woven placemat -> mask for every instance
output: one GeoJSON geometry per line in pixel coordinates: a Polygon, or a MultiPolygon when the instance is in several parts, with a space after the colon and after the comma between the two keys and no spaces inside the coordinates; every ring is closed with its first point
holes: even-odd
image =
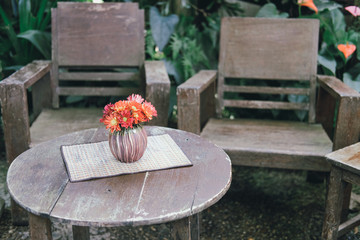
{"type": "Polygon", "coordinates": [[[61,146],[61,151],[69,176],[71,182],[74,182],[86,180],[113,176],[165,169],[187,166],[192,166],[191,162],[174,141],[168,134],[153,136],[149,136],[148,139],[147,149],[141,159],[133,163],[120,163],[112,154],[109,147],[108,141],[93,143],[74,145],[67,145],[61,146]]]}

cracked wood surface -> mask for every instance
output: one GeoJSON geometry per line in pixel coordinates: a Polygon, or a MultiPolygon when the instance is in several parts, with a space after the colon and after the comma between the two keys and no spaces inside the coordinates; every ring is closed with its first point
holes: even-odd
{"type": "Polygon", "coordinates": [[[215,203],[224,195],[230,186],[231,176],[231,166],[230,159],[223,150],[198,136],[194,134],[174,129],[150,126],[145,128],[149,136],[154,135],[169,134],[192,162],[192,167],[179,168],[99,179],[74,183],[70,183],[60,152],[60,146],[66,144],[72,144],[101,141],[107,139],[107,134],[104,128],[87,130],[74,133],[40,144],[20,155],[9,168],[7,181],[10,194],[14,200],[32,214],[49,218],[53,221],[64,222],[79,226],[116,226],[156,224],[181,219],[198,213],[215,203]]]}

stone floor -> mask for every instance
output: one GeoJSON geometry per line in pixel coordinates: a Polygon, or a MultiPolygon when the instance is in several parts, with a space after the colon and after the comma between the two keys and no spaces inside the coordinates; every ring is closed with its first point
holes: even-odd
{"type": "MultiPolygon", "coordinates": [[[[253,168],[234,167],[232,184],[227,194],[217,203],[202,213],[201,234],[201,240],[224,239],[265,240],[280,239],[302,240],[320,239],[324,205],[325,189],[325,183],[310,183],[306,181],[306,172],[285,171],[253,168]]],[[[113,228],[91,228],[91,239],[99,240],[118,239],[169,239],[169,224],[163,224],[154,226],[113,228]]],[[[7,166],[4,161],[0,161],[0,197],[6,200],[6,208],[0,220],[0,239],[8,240],[29,239],[28,227],[12,227],[9,206],[9,196],[7,192],[5,183],[7,166]]],[[[71,227],[67,225],[53,224],[53,239],[72,239],[71,227]]],[[[360,239],[360,234],[352,232],[346,236],[346,239],[360,239]]]]}

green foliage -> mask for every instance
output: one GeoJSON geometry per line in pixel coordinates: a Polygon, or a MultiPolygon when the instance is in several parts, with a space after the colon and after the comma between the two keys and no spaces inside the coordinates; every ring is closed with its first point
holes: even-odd
{"type": "Polygon", "coordinates": [[[290,15],[289,14],[284,12],[280,13],[277,9],[275,4],[271,3],[267,3],[260,9],[256,16],[256,17],[260,17],[264,18],[268,17],[269,18],[286,18],[290,15]]]}
{"type": "Polygon", "coordinates": [[[19,0],[17,6],[14,6],[13,12],[16,17],[13,19],[8,16],[0,4],[0,15],[2,22],[0,26],[0,57],[2,64],[4,70],[15,70],[35,59],[50,59],[51,55],[51,36],[49,32],[50,18],[50,7],[56,3],[48,0],[42,0],[38,1],[34,0],[19,0]]]}
{"type": "MultiPolygon", "coordinates": [[[[321,25],[321,40],[318,58],[318,62],[322,73],[335,76],[345,81],[347,84],[352,85],[351,81],[359,81],[360,77],[360,70],[358,66],[360,58],[360,33],[349,28],[346,24],[343,12],[339,8],[335,8],[333,4],[331,8],[324,8],[318,15],[321,25]],[[357,45],[357,51],[346,60],[344,56],[336,47],[340,44],[345,44],[347,43],[357,45]]],[[[360,88],[355,88],[359,91],[360,91],[360,88]]]]}
{"type": "Polygon", "coordinates": [[[170,42],[169,50],[170,54],[170,60],[173,64],[179,73],[181,78],[178,82],[178,84],[189,78],[202,68],[209,68],[210,66],[209,62],[201,44],[200,39],[202,33],[199,32],[194,24],[189,23],[188,18],[183,16],[180,21],[177,32],[172,35],[170,42]]]}
{"type": "Polygon", "coordinates": [[[154,39],[160,51],[162,51],[165,46],[168,42],[175,29],[175,27],[179,21],[179,17],[177,15],[173,14],[172,14],[168,16],[161,16],[157,8],[155,7],[150,7],[150,22],[151,32],[154,39]]]}

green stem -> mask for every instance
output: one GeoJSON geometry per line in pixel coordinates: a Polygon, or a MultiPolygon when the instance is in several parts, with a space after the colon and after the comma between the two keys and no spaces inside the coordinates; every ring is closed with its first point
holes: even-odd
{"type": "Polygon", "coordinates": [[[301,11],[301,5],[298,5],[299,18],[303,17],[302,16],[301,11]]]}

